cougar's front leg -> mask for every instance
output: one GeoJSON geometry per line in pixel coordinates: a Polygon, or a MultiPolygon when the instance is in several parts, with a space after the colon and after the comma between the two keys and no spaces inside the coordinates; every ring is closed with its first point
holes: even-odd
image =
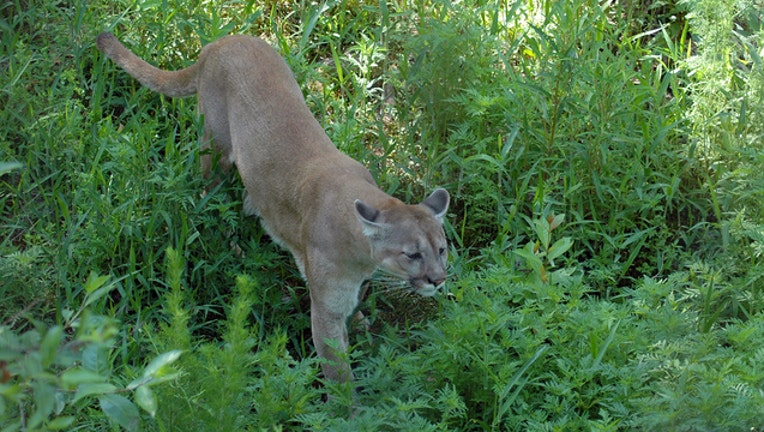
{"type": "Polygon", "coordinates": [[[329,380],[342,383],[353,380],[351,369],[344,356],[348,348],[348,335],[345,321],[347,317],[342,313],[333,312],[321,299],[315,298],[311,293],[311,312],[312,338],[318,354],[322,359],[322,369],[324,377],[329,380]]]}
{"type": "Polygon", "coordinates": [[[311,313],[312,335],[317,352],[323,360],[322,367],[325,378],[337,382],[343,383],[353,380],[351,369],[345,357],[348,347],[348,334],[346,324],[348,317],[352,314],[358,303],[358,296],[361,283],[351,278],[336,277],[342,271],[330,262],[321,259],[321,254],[313,254],[307,253],[306,270],[311,299],[311,313]]]}

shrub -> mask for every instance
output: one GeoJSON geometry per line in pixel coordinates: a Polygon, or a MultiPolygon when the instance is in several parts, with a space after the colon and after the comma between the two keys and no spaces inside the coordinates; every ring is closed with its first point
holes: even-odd
{"type": "Polygon", "coordinates": [[[139,431],[140,414],[136,404],[151,415],[155,414],[157,407],[151,387],[175,377],[170,366],[182,351],[170,351],[155,357],[145,368],[139,377],[126,386],[117,384],[123,378],[116,374],[113,353],[119,329],[117,321],[109,317],[92,313],[90,308],[103,299],[115,286],[109,277],[91,275],[83,287],[84,297],[82,306],[77,310],[62,310],[65,320],[64,325],[47,327],[41,322],[29,318],[29,322],[34,328],[24,331],[16,331],[4,324],[0,329],[0,425],[6,431],[27,430],[60,430],[72,427],[96,400],[106,418],[129,431],[139,431]],[[134,402],[122,395],[133,393],[134,402]]]}

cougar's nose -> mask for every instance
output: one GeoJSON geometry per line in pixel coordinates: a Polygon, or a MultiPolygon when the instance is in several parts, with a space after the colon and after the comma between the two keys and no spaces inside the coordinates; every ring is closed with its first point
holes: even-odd
{"type": "Polygon", "coordinates": [[[430,278],[429,275],[427,279],[429,283],[436,287],[438,287],[442,285],[445,281],[445,277],[430,278]]]}

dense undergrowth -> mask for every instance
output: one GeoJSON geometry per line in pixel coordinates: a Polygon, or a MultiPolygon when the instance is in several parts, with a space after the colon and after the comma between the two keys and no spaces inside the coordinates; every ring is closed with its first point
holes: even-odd
{"type": "Polygon", "coordinates": [[[470,430],[632,430],[741,431],[764,430],[764,204],[764,18],[761,2],[708,0],[611,2],[572,1],[333,1],[49,2],[17,0],[0,5],[0,429],[5,430],[470,430]],[[321,381],[310,339],[307,292],[291,260],[241,210],[241,185],[235,177],[206,194],[199,173],[194,99],[167,99],[143,88],[96,51],[95,35],[110,29],[138,54],[167,69],[192,63],[202,45],[230,33],[261,35],[283,54],[303,87],[309,105],[338,147],[369,166],[384,190],[411,202],[440,185],[454,196],[447,231],[451,242],[449,291],[435,301],[412,298],[376,282],[362,308],[372,321],[371,331],[356,329],[350,356],[355,365],[357,394],[321,381]]]}

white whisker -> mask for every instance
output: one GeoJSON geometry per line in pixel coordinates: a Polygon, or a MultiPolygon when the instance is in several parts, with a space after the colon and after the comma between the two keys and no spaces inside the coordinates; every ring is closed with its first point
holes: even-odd
{"type": "Polygon", "coordinates": [[[409,282],[401,277],[390,272],[379,269],[370,279],[370,282],[375,285],[374,292],[378,294],[390,293],[391,292],[402,291],[404,292],[413,290],[409,282]]]}
{"type": "Polygon", "coordinates": [[[392,278],[398,280],[403,280],[400,275],[399,275],[388,270],[382,268],[378,268],[372,277],[374,279],[378,277],[383,277],[392,278]]]}

